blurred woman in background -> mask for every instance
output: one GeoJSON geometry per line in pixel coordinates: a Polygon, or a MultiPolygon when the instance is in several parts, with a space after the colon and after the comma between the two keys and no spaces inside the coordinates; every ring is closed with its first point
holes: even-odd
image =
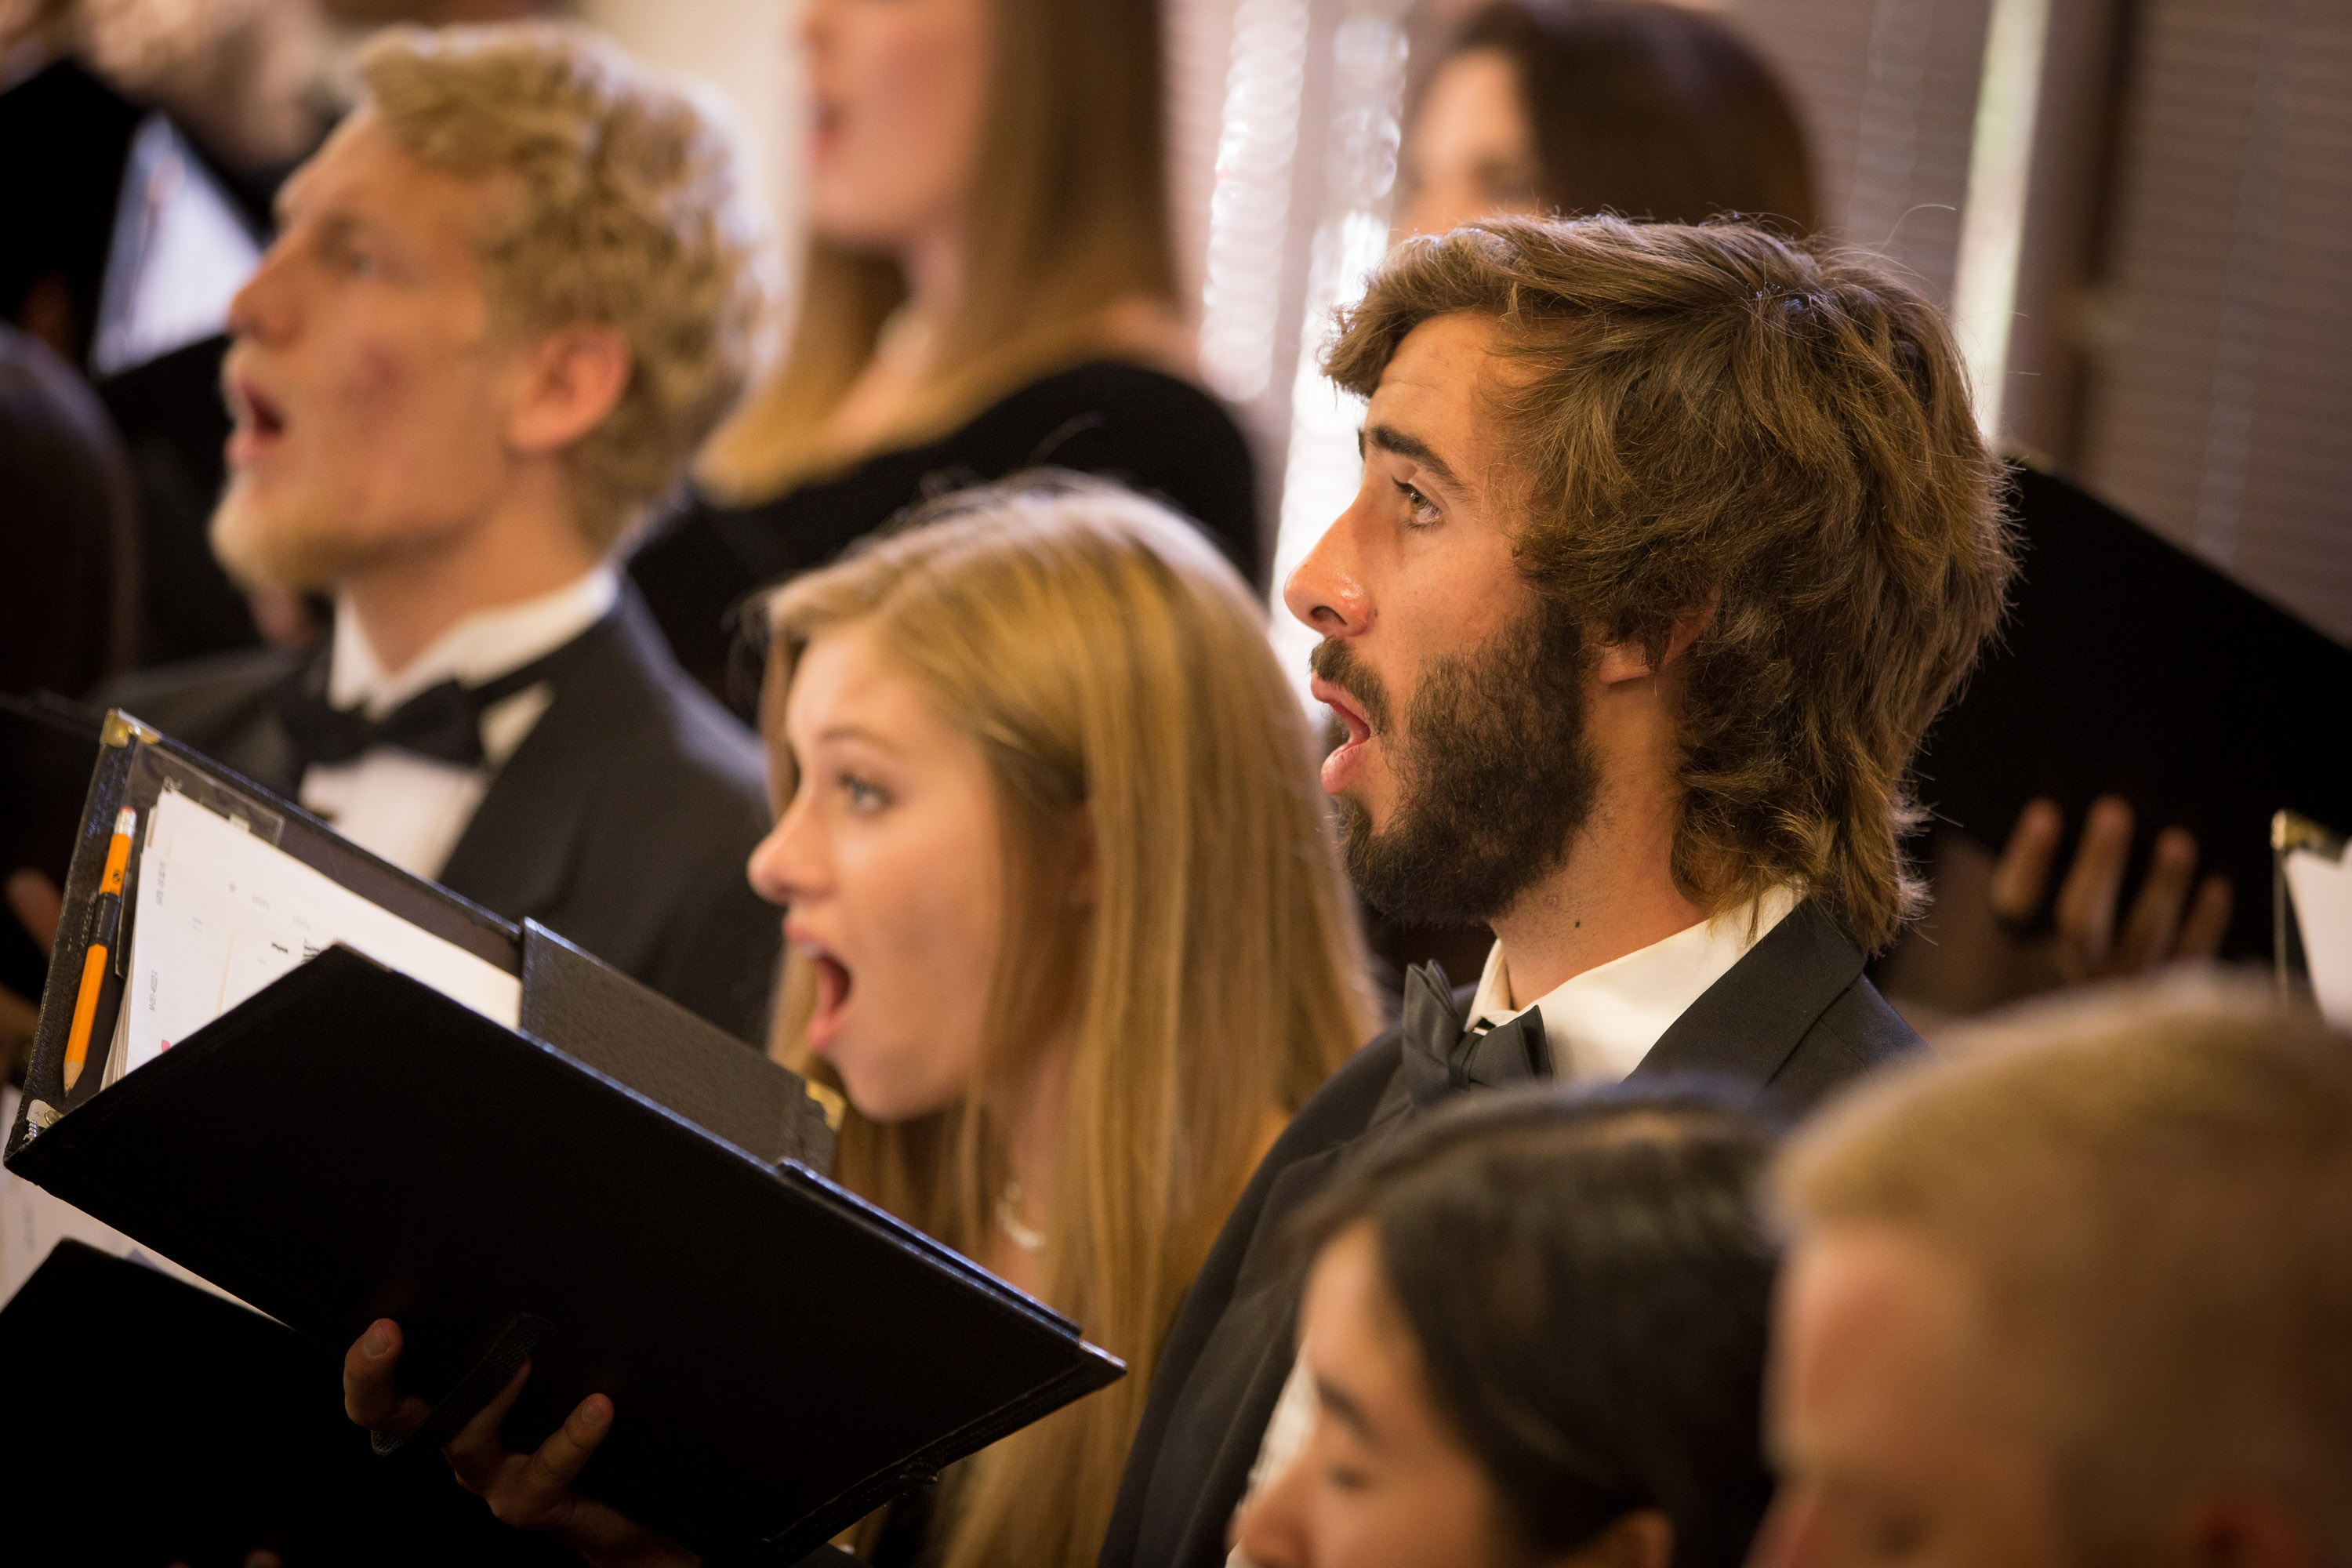
{"type": "Polygon", "coordinates": [[[641,552],[632,570],[686,666],[717,690],[724,685],[726,610],[754,584],[826,563],[902,509],[935,491],[1043,464],[1103,475],[1167,499],[1202,526],[1245,577],[1260,572],[1251,462],[1242,435],[1218,403],[1192,382],[1193,343],[1180,306],[1166,190],[1160,17],[1156,0],[809,0],[801,24],[810,83],[806,228],[796,313],[781,367],[704,454],[698,501],[641,552]]]}
{"type": "MultiPolygon", "coordinates": [[[[1263,605],[1206,540],[1168,510],[1105,483],[1069,479],[952,497],[835,566],[793,582],[760,605],[773,645],[761,705],[780,820],[750,861],[753,886],[789,912],[776,1055],[846,1100],[835,1178],[1067,1315],[1129,1365],[1128,1377],[954,1467],[938,1486],[868,1521],[858,1543],[866,1562],[962,1568],[1087,1568],[1095,1562],[1164,1333],[1255,1164],[1296,1109],[1373,1028],[1362,955],[1316,774],[1308,725],[1265,636],[1263,605]]],[[[562,1489],[606,1426],[630,1418],[597,1395],[529,1462],[498,1449],[496,1404],[448,1449],[454,1469],[508,1521],[547,1531],[604,1563],[683,1560],[606,1507],[562,1489]]],[[[345,1362],[352,1415],[377,1427],[414,1425],[391,1386],[394,1332],[345,1362]]]]}
{"type": "Polygon", "coordinates": [[[1818,227],[1818,216],[1804,134],[1790,99],[1764,61],[1727,24],[1679,6],[1647,2],[1567,5],[1555,0],[1502,0],[1472,15],[1429,78],[1402,147],[1399,231],[1440,234],[1479,216],[1612,213],[1642,220],[1695,223],[1722,213],[1779,219],[1801,234],[1818,227]]]}

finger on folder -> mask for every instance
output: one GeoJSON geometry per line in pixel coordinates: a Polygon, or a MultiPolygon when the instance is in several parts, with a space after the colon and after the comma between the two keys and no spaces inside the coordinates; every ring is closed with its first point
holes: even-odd
{"type": "MultiPolygon", "coordinates": [[[[612,1509],[573,1490],[572,1485],[609,1431],[615,1412],[609,1398],[592,1394],[529,1456],[504,1449],[499,1429],[530,1374],[527,1361],[495,1400],[479,1411],[443,1450],[458,1482],[488,1501],[494,1516],[505,1523],[549,1536],[595,1562],[622,1557],[641,1568],[688,1567],[700,1559],[612,1509]]],[[[405,1434],[421,1426],[431,1412],[425,1402],[401,1393],[396,1376],[404,1340],[396,1321],[379,1319],[349,1348],[343,1363],[344,1406],[353,1421],[373,1430],[405,1434]]]]}

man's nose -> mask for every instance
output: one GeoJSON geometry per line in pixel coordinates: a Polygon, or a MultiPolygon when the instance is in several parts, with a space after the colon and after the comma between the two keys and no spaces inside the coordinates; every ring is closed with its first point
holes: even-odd
{"type": "Polygon", "coordinates": [[[1353,505],[1328,528],[1327,531],[1291,574],[1284,585],[1284,602],[1293,616],[1325,637],[1358,636],[1370,627],[1374,608],[1360,568],[1360,555],[1355,546],[1358,507],[1353,505]]]}
{"type": "Polygon", "coordinates": [[[295,302],[287,272],[286,242],[282,239],[267,249],[256,269],[233,297],[226,321],[231,335],[268,342],[281,341],[290,333],[295,321],[295,302]]]}

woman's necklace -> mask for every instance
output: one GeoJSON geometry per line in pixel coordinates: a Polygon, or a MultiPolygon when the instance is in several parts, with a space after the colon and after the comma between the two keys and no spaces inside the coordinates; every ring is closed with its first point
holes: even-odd
{"type": "Polygon", "coordinates": [[[1039,1252],[1045,1247],[1046,1237],[1043,1229],[1026,1224],[1022,1218],[1023,1190],[1017,1181],[1008,1179],[994,1206],[994,1218],[997,1226],[1017,1247],[1028,1252],[1039,1252]]]}

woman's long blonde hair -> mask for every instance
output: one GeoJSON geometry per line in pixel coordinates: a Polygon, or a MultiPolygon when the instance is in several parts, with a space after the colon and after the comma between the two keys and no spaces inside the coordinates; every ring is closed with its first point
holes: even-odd
{"type": "MultiPolygon", "coordinates": [[[[1166,186],[1160,6],[1156,0],[994,0],[993,75],[978,156],[964,278],[952,319],[939,325],[929,377],[870,449],[913,444],[954,427],[1026,381],[1103,353],[1138,358],[1109,320],[1112,306],[1139,300],[1176,308],[1177,282],[1166,186]]],[[[873,354],[883,322],[907,294],[898,262],[811,238],[804,256],[793,322],[782,366],[705,449],[698,478],[714,495],[737,502],[761,500],[866,453],[827,448],[822,427],[873,354]]]]}
{"type": "MultiPolygon", "coordinates": [[[[793,582],[774,596],[763,718],[780,800],[796,787],[795,763],[779,741],[783,697],[811,639],[851,621],[872,624],[880,647],[982,746],[998,796],[1007,886],[1000,957],[988,1004],[980,1081],[958,1108],[890,1126],[846,1114],[836,1165],[843,1183],[961,1251],[980,1249],[1008,1168],[992,1110],[1057,1030],[1073,1041],[1041,1270],[1043,1298],[1129,1363],[1123,1382],[984,1451],[954,1478],[931,1559],[952,1568],[1087,1568],[1097,1555],[1163,1334],[1278,1117],[1297,1108],[1374,1026],[1360,941],[1331,839],[1307,721],[1267,644],[1258,603],[1212,545],[1175,514],[1113,486],[1055,475],[951,496],[838,564],[793,582]],[[1092,872],[1091,901],[1073,901],[1070,869],[1081,843],[1092,872]]],[[[814,982],[798,956],[789,959],[774,1049],[795,1069],[838,1085],[803,1041],[814,982]]]]}

